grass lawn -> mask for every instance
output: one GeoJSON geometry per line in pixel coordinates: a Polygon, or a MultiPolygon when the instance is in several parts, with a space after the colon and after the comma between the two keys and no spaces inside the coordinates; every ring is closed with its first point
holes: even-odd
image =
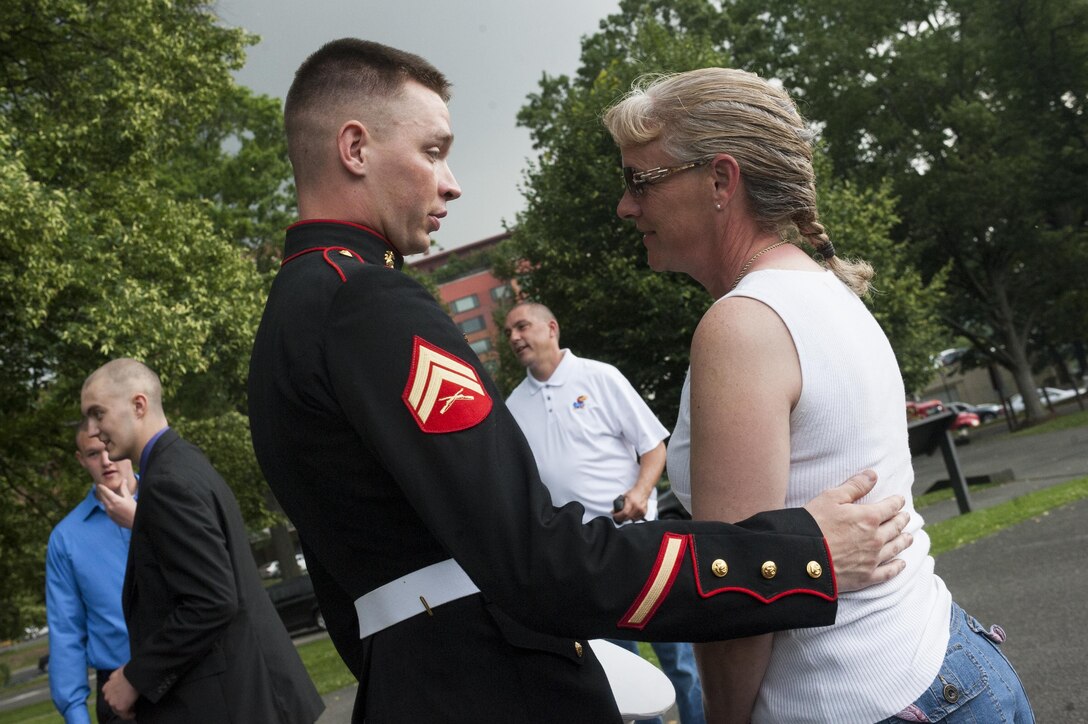
{"type": "MultiPolygon", "coordinates": [[[[63,724],[63,719],[58,713],[50,700],[7,712],[0,712],[0,724],[63,724]]],[[[92,712],[93,710],[93,698],[92,701],[92,712]]]]}
{"type": "Polygon", "coordinates": [[[965,514],[925,527],[932,541],[931,555],[937,555],[993,534],[1005,528],[1043,514],[1052,509],[1057,508],[1088,496],[1088,478],[1080,478],[1069,482],[1034,492],[994,506],[965,514]]]}
{"type": "MultiPolygon", "coordinates": [[[[297,649],[318,691],[323,695],[355,683],[355,679],[343,663],[328,637],[300,645],[297,649]]],[[[7,712],[0,712],[0,724],[63,724],[63,720],[55,709],[51,701],[45,701],[7,712]]],[[[2,690],[5,696],[17,693],[14,688],[2,690]]],[[[93,712],[95,699],[93,695],[88,703],[93,712]]],[[[22,689],[30,687],[25,685],[16,688],[22,689]]],[[[31,660],[36,664],[37,656],[31,660]]]]}
{"type": "Polygon", "coordinates": [[[355,683],[355,678],[347,668],[332,644],[330,638],[324,637],[297,647],[300,656],[320,694],[324,695],[331,692],[355,683]]]}
{"type": "Polygon", "coordinates": [[[12,672],[29,667],[36,667],[41,656],[48,652],[48,646],[47,639],[41,638],[38,643],[9,648],[0,651],[0,664],[7,665],[12,672]]]}
{"type": "Polygon", "coordinates": [[[1034,426],[1012,433],[1015,437],[1026,437],[1055,431],[1075,428],[1084,426],[1088,426],[1088,410],[1071,413],[1066,413],[1034,426]]]}

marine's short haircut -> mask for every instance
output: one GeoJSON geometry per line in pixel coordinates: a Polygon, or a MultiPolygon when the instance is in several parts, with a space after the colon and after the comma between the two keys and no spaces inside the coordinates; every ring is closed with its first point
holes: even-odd
{"type": "Polygon", "coordinates": [[[445,103],[449,101],[451,85],[444,75],[425,59],[417,55],[378,43],[354,38],[344,38],[327,43],[307,58],[297,70],[286,99],[284,113],[289,155],[297,176],[315,156],[313,144],[322,142],[320,138],[349,118],[337,117],[350,110],[354,112],[383,105],[384,101],[397,97],[407,82],[414,81],[439,95],[445,103]]]}

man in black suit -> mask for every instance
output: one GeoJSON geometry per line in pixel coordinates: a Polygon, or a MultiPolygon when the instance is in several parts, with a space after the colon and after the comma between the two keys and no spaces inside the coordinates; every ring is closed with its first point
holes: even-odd
{"type": "Polygon", "coordinates": [[[239,722],[297,724],[316,721],[324,706],[259,580],[238,505],[230,489],[199,449],[180,438],[169,426],[162,410],[160,381],[153,371],[134,359],[115,359],[97,370],[84,382],[81,404],[90,436],[99,438],[113,459],[138,461],[141,474],[140,503],[136,511],[123,592],[123,609],[129,632],[131,659],[113,673],[102,691],[108,703],[125,718],[139,717],[140,722],[239,722]]]}

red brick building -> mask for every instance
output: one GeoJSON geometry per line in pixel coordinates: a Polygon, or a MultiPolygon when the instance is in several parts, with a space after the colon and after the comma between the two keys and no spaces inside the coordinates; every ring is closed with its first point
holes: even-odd
{"type": "Polygon", "coordinates": [[[453,278],[445,279],[437,284],[442,301],[447,305],[452,318],[465,335],[470,345],[489,369],[494,372],[498,362],[498,352],[494,345],[501,339],[500,330],[494,319],[494,310],[512,300],[512,291],[509,285],[493,276],[485,253],[510,236],[509,231],[455,249],[426,255],[410,261],[410,266],[416,270],[443,276],[439,270],[452,264],[460,267],[453,278]],[[479,264],[473,264],[473,260],[479,260],[479,264]]]}

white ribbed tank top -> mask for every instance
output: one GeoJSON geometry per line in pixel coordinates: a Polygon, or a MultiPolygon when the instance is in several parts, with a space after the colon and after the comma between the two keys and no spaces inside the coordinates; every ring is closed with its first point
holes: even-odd
{"type": "MultiPolygon", "coordinates": [[[[936,677],[947,647],[951,598],[928,553],[931,544],[911,501],[912,470],[907,435],[904,388],[895,357],[885,335],[862,301],[830,272],[759,270],[748,275],[729,296],[747,296],[761,301],[776,312],[792,335],[801,365],[803,391],[791,416],[791,462],[786,507],[798,507],[862,469],[872,468],[879,474],[878,486],[863,500],[870,503],[895,493],[906,497],[911,516],[907,529],[914,535],[913,545],[902,554],[907,569],[893,580],[861,591],[841,594],[835,626],[775,633],[773,653],[753,714],[752,722],[870,723],[893,715],[912,703],[936,677]]],[[[677,424],[668,446],[668,471],[671,487],[690,510],[690,380],[685,381],[677,424]]]]}

